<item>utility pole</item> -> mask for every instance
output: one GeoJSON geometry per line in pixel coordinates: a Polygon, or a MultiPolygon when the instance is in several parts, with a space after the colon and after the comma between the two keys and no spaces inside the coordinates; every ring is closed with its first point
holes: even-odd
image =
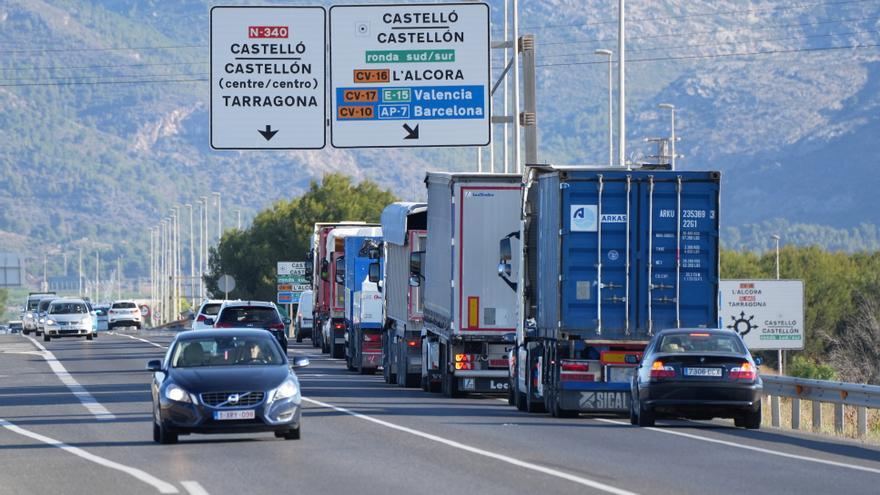
{"type": "Polygon", "coordinates": [[[520,143],[520,101],[519,78],[519,48],[518,0],[512,0],[512,31],[513,29],[512,37],[514,41],[514,55],[512,61],[513,95],[514,119],[514,136],[513,143],[514,149],[513,156],[515,171],[521,174],[520,143]]]}
{"type": "Polygon", "coordinates": [[[194,226],[193,205],[189,203],[185,205],[189,212],[189,237],[190,259],[189,265],[190,269],[190,286],[191,308],[195,308],[196,304],[195,279],[195,269],[194,240],[194,226]]]}
{"type": "Polygon", "coordinates": [[[82,250],[81,246],[78,250],[78,287],[80,298],[83,294],[83,267],[82,250]]]}
{"type": "MultiPolygon", "coordinates": [[[[772,238],[775,242],[775,264],[776,280],[780,280],[780,266],[779,249],[779,245],[781,237],[777,234],[773,234],[772,238]]],[[[780,375],[784,375],[784,351],[780,349],[778,351],[778,370],[780,375]]]]}
{"type": "Polygon", "coordinates": [[[203,243],[204,239],[203,232],[203,217],[204,205],[201,199],[198,200],[199,208],[198,214],[199,216],[199,236],[198,259],[198,274],[199,278],[198,283],[199,291],[198,291],[200,299],[204,299],[203,282],[202,278],[203,276],[203,243]]]}
{"type": "Polygon", "coordinates": [[[618,160],[621,167],[628,167],[626,163],[626,146],[625,97],[625,0],[619,0],[618,45],[618,105],[618,160]]]}
{"type": "Polygon", "coordinates": [[[212,195],[215,195],[217,199],[217,244],[219,245],[222,234],[222,223],[221,192],[213,192],[212,195]]]}
{"type": "Polygon", "coordinates": [[[237,230],[241,231],[240,230],[242,229],[241,214],[241,209],[236,209],[237,215],[237,230]]]}
{"type": "Polygon", "coordinates": [[[117,299],[122,299],[121,292],[121,256],[118,256],[117,259],[116,275],[117,289],[117,299]]]}
{"type": "Polygon", "coordinates": [[[47,270],[47,256],[44,252],[44,262],[43,279],[42,288],[43,292],[48,291],[47,270]]]}
{"type": "Polygon", "coordinates": [[[613,77],[613,65],[612,61],[613,51],[606,49],[596,49],[594,54],[606,56],[608,61],[608,166],[613,167],[613,77]]]}
{"type": "Polygon", "coordinates": [[[95,301],[98,302],[100,297],[100,281],[99,277],[100,269],[100,262],[99,251],[96,250],[96,256],[95,291],[95,301]]]}

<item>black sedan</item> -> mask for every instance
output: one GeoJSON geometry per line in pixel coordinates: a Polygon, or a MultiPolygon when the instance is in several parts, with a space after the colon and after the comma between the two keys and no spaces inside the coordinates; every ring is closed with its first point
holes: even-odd
{"type": "Polygon", "coordinates": [[[757,430],[761,423],[761,399],[763,385],[757,369],[757,363],[750,354],[740,336],[734,331],[715,329],[671,329],[658,332],[649,343],[633,379],[630,418],[632,425],[653,426],[657,417],[681,417],[693,419],[733,418],[737,426],[757,430]]]}
{"type": "Polygon", "coordinates": [[[201,433],[231,433],[273,431],[278,438],[299,439],[301,427],[301,405],[300,384],[292,369],[309,365],[308,358],[294,358],[292,366],[274,336],[265,330],[228,328],[221,330],[204,330],[181,332],[173,341],[163,360],[149,361],[147,369],[154,372],[152,384],[154,442],[175,444],[180,434],[201,433]]]}

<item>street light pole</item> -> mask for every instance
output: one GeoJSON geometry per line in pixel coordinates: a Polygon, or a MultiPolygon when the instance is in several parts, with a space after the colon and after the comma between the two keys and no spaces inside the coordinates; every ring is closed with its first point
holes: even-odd
{"type": "Polygon", "coordinates": [[[189,265],[190,267],[190,285],[191,307],[194,308],[196,303],[195,286],[195,269],[194,240],[194,227],[193,204],[186,204],[185,206],[189,212],[189,235],[190,261],[189,265]]]}
{"type": "Polygon", "coordinates": [[[219,245],[220,240],[222,236],[222,219],[221,196],[221,192],[213,192],[212,195],[215,195],[217,199],[217,244],[219,245]]]}
{"type": "Polygon", "coordinates": [[[671,170],[676,170],[675,162],[676,158],[675,144],[676,140],[675,129],[675,113],[676,109],[674,105],[667,103],[662,103],[657,106],[663,109],[670,110],[671,114],[671,145],[670,143],[671,160],[670,164],[671,166],[671,170]]]}
{"type": "MultiPolygon", "coordinates": [[[[779,250],[780,236],[776,234],[772,234],[772,238],[775,242],[775,264],[776,280],[780,280],[780,265],[779,250]]],[[[778,351],[778,369],[780,375],[784,375],[784,351],[780,349],[778,351]]]]}
{"type": "Polygon", "coordinates": [[[609,168],[613,166],[613,87],[612,73],[613,75],[612,51],[607,49],[598,49],[593,53],[600,55],[607,56],[608,64],[608,162],[609,168]]]}

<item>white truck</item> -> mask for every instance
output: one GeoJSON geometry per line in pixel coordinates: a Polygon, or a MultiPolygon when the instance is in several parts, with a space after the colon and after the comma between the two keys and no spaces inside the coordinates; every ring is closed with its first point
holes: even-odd
{"type": "Polygon", "coordinates": [[[516,330],[516,293],[497,275],[498,257],[498,240],[520,230],[521,190],[521,176],[513,174],[428,173],[426,179],[428,194],[427,228],[428,232],[426,253],[412,253],[410,285],[424,286],[424,325],[422,335],[422,387],[435,392],[439,387],[446,396],[453,397],[468,393],[507,393],[509,373],[506,352],[516,330]]]}
{"type": "Polygon", "coordinates": [[[424,291],[421,287],[410,285],[410,262],[413,253],[425,253],[427,239],[427,203],[397,202],[389,205],[382,211],[381,220],[383,233],[384,271],[381,288],[383,296],[386,317],[382,339],[382,363],[385,382],[405,387],[417,387],[421,379],[421,332],[423,324],[424,291]]]}

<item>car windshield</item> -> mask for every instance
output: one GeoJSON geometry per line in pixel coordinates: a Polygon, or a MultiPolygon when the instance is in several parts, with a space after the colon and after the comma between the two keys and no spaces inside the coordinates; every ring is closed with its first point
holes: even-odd
{"type": "Polygon", "coordinates": [[[215,316],[219,312],[221,305],[220,303],[209,303],[204,305],[200,313],[207,316],[215,316]]]}
{"type": "Polygon", "coordinates": [[[49,314],[84,314],[88,312],[88,310],[85,304],[78,302],[72,302],[68,303],[55,303],[50,306],[49,310],[49,314]]]}
{"type": "Polygon", "coordinates": [[[113,309],[133,309],[137,307],[134,302],[119,302],[117,303],[113,303],[112,308],[113,309]]]}
{"type": "Polygon", "coordinates": [[[735,336],[708,332],[693,332],[691,333],[679,333],[667,335],[662,337],[658,346],[659,352],[664,353],[704,353],[708,352],[725,353],[745,353],[745,350],[739,341],[735,336]]]}
{"type": "Polygon", "coordinates": [[[174,350],[172,360],[172,366],[176,368],[184,368],[217,366],[284,365],[284,359],[272,337],[268,336],[224,337],[189,339],[178,342],[174,350]]]}
{"type": "Polygon", "coordinates": [[[220,315],[220,323],[224,323],[236,325],[261,324],[265,324],[280,323],[280,320],[275,309],[270,307],[226,307],[220,315]]]}

